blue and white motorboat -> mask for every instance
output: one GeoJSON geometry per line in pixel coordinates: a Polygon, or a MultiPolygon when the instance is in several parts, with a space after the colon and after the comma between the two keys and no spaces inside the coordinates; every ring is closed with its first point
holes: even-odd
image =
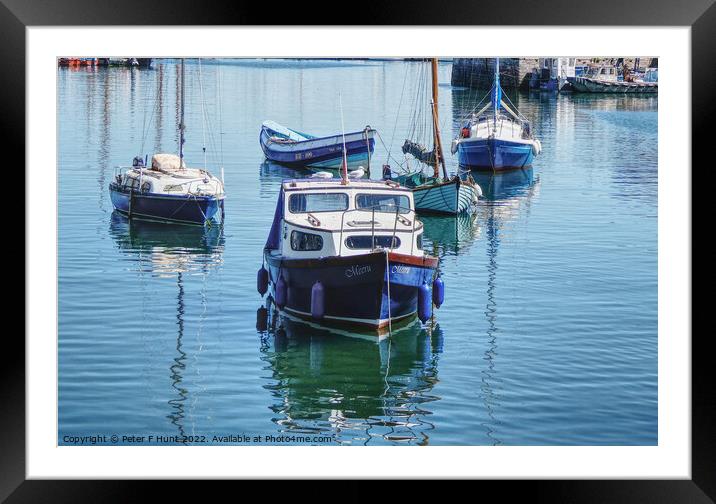
{"type": "Polygon", "coordinates": [[[184,160],[184,60],[181,60],[181,116],[179,126],[179,155],[171,154],[156,154],[152,156],[151,166],[147,166],[147,157],[136,156],[131,167],[119,167],[114,179],[109,185],[110,196],[115,210],[131,219],[135,218],[174,223],[200,225],[209,224],[220,210],[223,219],[225,196],[222,171],[222,181],[204,168],[188,168],[184,160]]]}
{"type": "Polygon", "coordinates": [[[341,179],[317,178],[286,180],[282,184],[271,229],[264,250],[264,266],[258,271],[257,287],[262,296],[269,290],[275,306],[284,314],[328,326],[378,331],[379,335],[418,316],[423,322],[432,316],[432,305],[439,307],[443,300],[444,288],[442,281],[436,274],[439,259],[426,253],[422,247],[423,225],[416,217],[412,191],[393,182],[360,179],[349,181],[345,176],[341,179]]]}
{"type": "Polygon", "coordinates": [[[339,170],[343,163],[343,149],[345,144],[348,167],[356,167],[360,165],[370,166],[370,160],[375,148],[374,130],[368,126],[360,131],[321,137],[317,137],[288,128],[273,121],[265,121],[262,125],[260,136],[260,145],[267,159],[271,161],[294,167],[303,167],[321,170],[339,170]]]}
{"type": "MultiPolygon", "coordinates": [[[[529,167],[535,156],[541,152],[541,143],[532,133],[529,121],[509,102],[509,98],[504,94],[500,84],[499,67],[499,58],[496,59],[494,81],[490,94],[490,101],[470,117],[460,130],[459,137],[453,140],[451,150],[453,154],[457,153],[460,166],[467,169],[495,171],[529,167]]],[[[476,110],[481,104],[475,106],[476,110]]]]}

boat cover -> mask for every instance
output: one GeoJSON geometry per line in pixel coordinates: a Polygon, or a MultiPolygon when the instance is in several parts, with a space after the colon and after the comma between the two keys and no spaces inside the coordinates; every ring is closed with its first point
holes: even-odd
{"type": "Polygon", "coordinates": [[[181,168],[186,168],[185,162],[181,161],[179,156],[175,154],[154,154],[152,157],[152,169],[165,172],[169,172],[178,170],[181,168]]]}
{"type": "Polygon", "coordinates": [[[281,135],[286,137],[291,140],[298,141],[304,141],[309,139],[309,137],[302,135],[297,132],[275,122],[271,120],[266,120],[268,121],[264,121],[262,125],[266,128],[271,130],[281,135]]]}
{"type": "Polygon", "coordinates": [[[277,249],[280,241],[281,221],[284,217],[283,213],[284,205],[284,192],[282,187],[279,196],[271,229],[264,248],[267,249],[277,249]]]}

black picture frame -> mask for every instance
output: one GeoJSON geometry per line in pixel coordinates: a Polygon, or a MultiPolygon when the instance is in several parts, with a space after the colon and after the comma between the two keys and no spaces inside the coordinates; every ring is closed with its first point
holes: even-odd
{"type": "MultiPolygon", "coordinates": [[[[3,113],[0,118],[3,143],[14,148],[24,166],[25,124],[25,28],[29,26],[100,25],[283,25],[349,24],[364,25],[576,25],[691,26],[691,59],[692,165],[709,169],[711,158],[706,155],[711,143],[705,137],[714,113],[714,91],[716,84],[716,6],[713,0],[694,0],[686,2],[669,2],[665,0],[635,0],[629,3],[615,0],[590,1],[544,0],[537,2],[502,1],[498,2],[468,1],[436,6],[423,1],[363,2],[344,19],[348,11],[336,3],[312,2],[305,8],[267,8],[263,3],[214,2],[210,4],[183,0],[93,2],[89,0],[0,0],[0,30],[2,34],[0,84],[3,113]]],[[[708,351],[709,331],[681,335],[692,340],[692,480],[543,481],[482,483],[500,490],[501,501],[527,489],[530,501],[573,502],[714,502],[716,498],[716,413],[715,379],[712,353],[708,351]]],[[[8,502],[83,501],[134,500],[140,490],[136,481],[25,481],[25,344],[20,338],[11,339],[6,332],[4,358],[0,367],[0,411],[2,439],[0,443],[0,499],[8,502]]],[[[359,495],[364,487],[352,481],[343,491],[345,495],[359,495]]],[[[169,484],[164,498],[183,491],[178,485],[169,484]]],[[[669,167],[693,174],[690,167],[669,167]]],[[[697,322],[704,312],[697,312],[691,323],[697,322]]],[[[689,97],[685,86],[683,99],[689,97]]]]}

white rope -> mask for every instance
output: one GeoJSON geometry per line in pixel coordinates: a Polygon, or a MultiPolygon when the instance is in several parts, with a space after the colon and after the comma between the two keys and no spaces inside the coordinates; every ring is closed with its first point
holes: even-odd
{"type": "Polygon", "coordinates": [[[388,306],[388,316],[389,336],[392,337],[392,323],[391,306],[390,283],[389,253],[388,250],[385,250],[386,264],[386,278],[387,284],[388,306]]]}

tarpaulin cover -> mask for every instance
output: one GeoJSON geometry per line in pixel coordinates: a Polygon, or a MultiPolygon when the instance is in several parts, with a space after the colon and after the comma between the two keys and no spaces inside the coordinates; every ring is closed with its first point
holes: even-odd
{"type": "Polygon", "coordinates": [[[282,187],[280,192],[276,207],[272,226],[267,240],[265,245],[265,249],[277,249],[280,243],[281,221],[284,216],[283,210],[284,208],[284,192],[282,187]]]}

